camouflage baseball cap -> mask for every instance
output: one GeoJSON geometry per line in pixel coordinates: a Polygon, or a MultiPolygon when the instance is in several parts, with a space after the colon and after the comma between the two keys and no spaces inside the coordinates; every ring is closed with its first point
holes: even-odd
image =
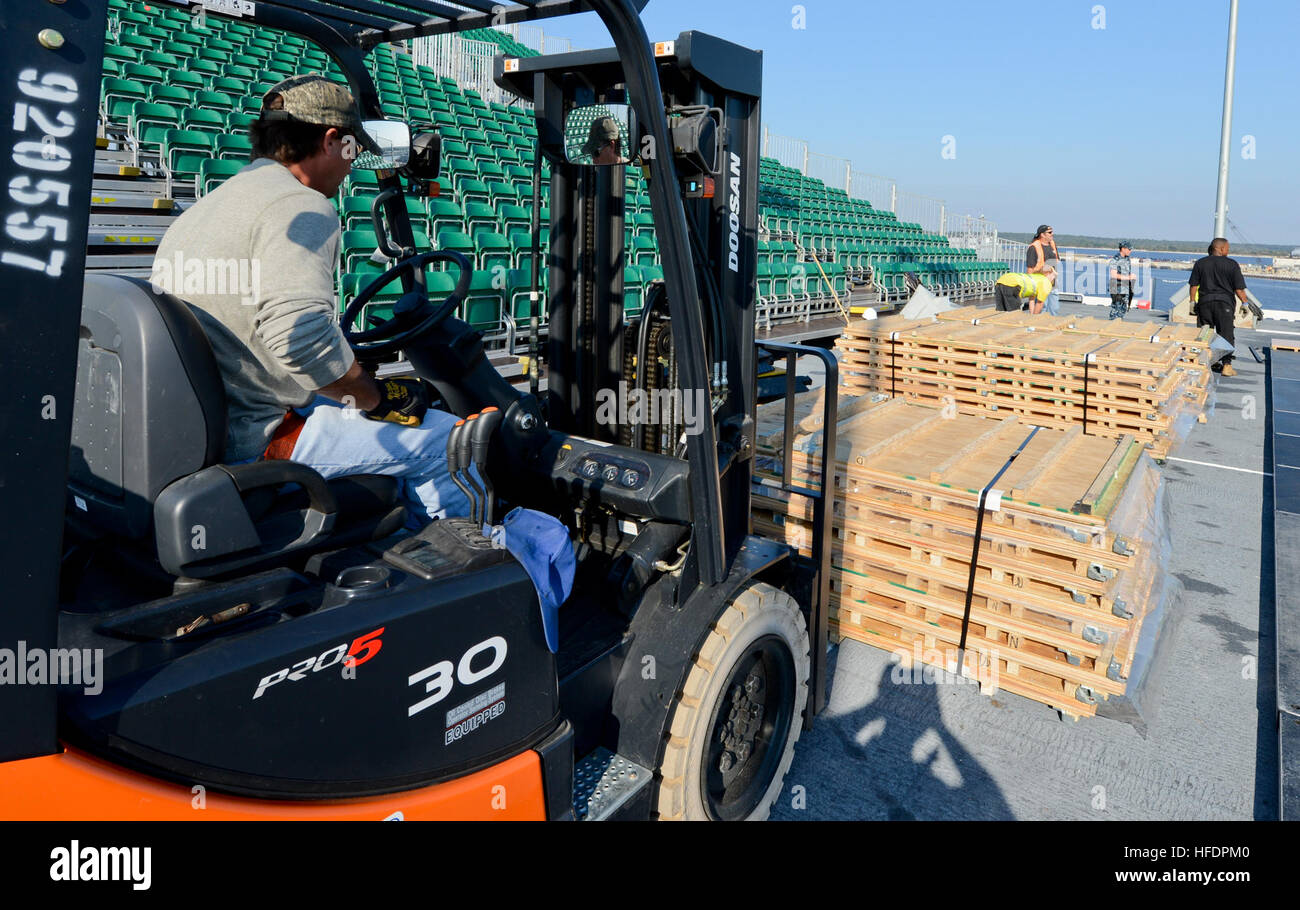
{"type": "Polygon", "coordinates": [[[268,90],[263,97],[262,115],[274,117],[279,113],[286,119],[317,125],[335,127],[353,134],[364,149],[379,155],[381,151],[374,139],[365,132],[353,97],[346,88],[320,74],[311,73],[285,79],[268,90]],[[268,109],[269,100],[276,94],[281,96],[282,108],[268,109]]]}
{"type": "Polygon", "coordinates": [[[605,116],[597,119],[592,123],[588,140],[584,147],[584,153],[594,155],[611,142],[620,139],[620,129],[613,117],[605,116]]]}

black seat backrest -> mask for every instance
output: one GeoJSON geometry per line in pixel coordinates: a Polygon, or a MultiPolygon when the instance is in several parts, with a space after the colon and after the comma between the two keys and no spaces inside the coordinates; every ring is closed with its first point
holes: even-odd
{"type": "Polygon", "coordinates": [[[78,353],[69,478],[69,509],[103,530],[133,538],[143,537],[151,530],[154,500],[167,484],[222,460],[226,435],[226,398],[219,369],[202,327],[185,302],[154,289],[148,281],[117,275],[86,275],[78,353]]]}

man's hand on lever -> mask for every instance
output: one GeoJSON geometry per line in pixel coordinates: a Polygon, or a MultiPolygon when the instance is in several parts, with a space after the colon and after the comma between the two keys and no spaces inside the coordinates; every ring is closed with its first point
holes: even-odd
{"type": "Polygon", "coordinates": [[[365,416],[373,420],[391,422],[410,427],[419,427],[431,403],[428,389],[421,379],[387,379],[379,383],[380,401],[376,407],[364,411],[365,416]]]}

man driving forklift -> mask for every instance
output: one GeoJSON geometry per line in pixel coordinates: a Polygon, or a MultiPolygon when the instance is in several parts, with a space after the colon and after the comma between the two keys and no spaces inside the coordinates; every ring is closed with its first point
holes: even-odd
{"type": "Polygon", "coordinates": [[[466,496],[450,481],[445,446],[456,416],[429,408],[429,391],[420,379],[376,379],[364,370],[345,339],[335,315],[334,274],[339,255],[340,221],[330,201],[351,170],[357,146],[378,153],[374,139],[365,132],[350,92],[319,74],[286,78],[265,94],[259,118],[251,127],[251,163],[184,212],[167,231],[159,245],[154,264],[154,285],[189,302],[213,347],[227,394],[228,422],[225,461],[232,464],[279,458],[306,464],[327,478],[361,472],[401,477],[413,524],[470,512],[466,496]],[[254,282],[238,289],[204,278],[219,274],[234,260],[254,282]]]}
{"type": "Polygon", "coordinates": [[[591,157],[591,164],[598,166],[629,163],[629,159],[623,155],[623,142],[619,125],[613,117],[606,116],[596,119],[591,125],[589,137],[583,148],[583,152],[591,157]]]}

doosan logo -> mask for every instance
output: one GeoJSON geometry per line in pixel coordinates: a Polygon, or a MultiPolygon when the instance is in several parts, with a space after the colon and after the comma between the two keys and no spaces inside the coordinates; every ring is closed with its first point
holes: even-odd
{"type": "Polygon", "coordinates": [[[73,840],[69,847],[56,847],[51,852],[50,878],[54,881],[130,881],[134,890],[148,890],[151,885],[151,847],[81,847],[78,840],[73,840]]]}
{"type": "Polygon", "coordinates": [[[741,160],[738,154],[730,153],[729,206],[728,226],[729,230],[728,245],[728,266],[731,271],[739,272],[739,262],[741,218],[740,208],[741,178],[741,160]]]}

